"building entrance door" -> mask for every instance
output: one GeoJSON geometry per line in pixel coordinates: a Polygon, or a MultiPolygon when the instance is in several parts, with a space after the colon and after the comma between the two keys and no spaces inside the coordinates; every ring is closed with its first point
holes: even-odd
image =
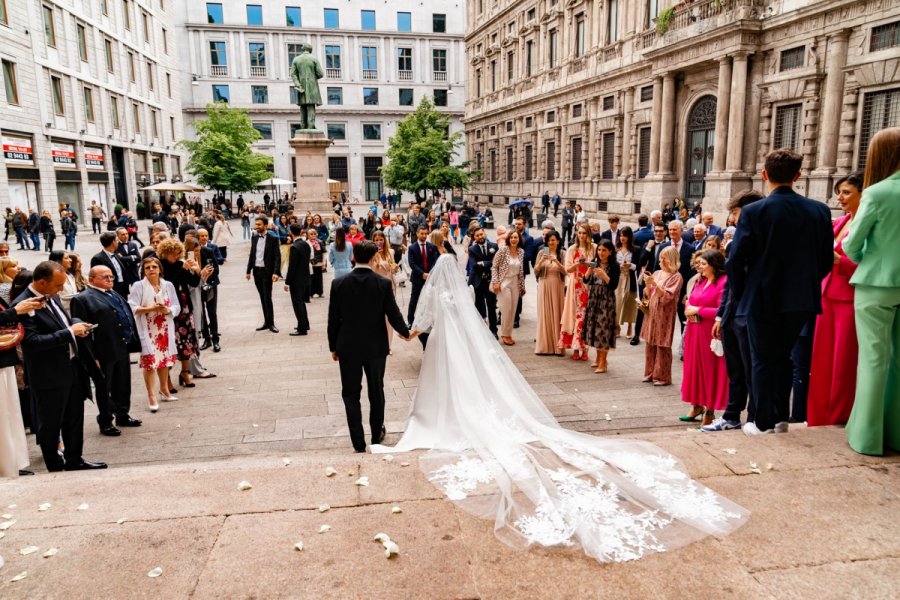
{"type": "Polygon", "coordinates": [[[690,208],[702,201],[705,195],[705,177],[712,169],[713,163],[715,136],[716,106],[717,102],[715,96],[710,95],[700,98],[690,112],[687,125],[686,140],[685,202],[690,208]]]}

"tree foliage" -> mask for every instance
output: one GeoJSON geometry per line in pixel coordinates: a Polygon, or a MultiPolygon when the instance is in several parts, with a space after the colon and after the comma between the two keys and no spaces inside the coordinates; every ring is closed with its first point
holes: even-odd
{"type": "Polygon", "coordinates": [[[223,102],[207,104],[207,118],[195,123],[197,139],[178,142],[189,151],[189,159],[185,169],[197,177],[198,183],[209,188],[222,191],[244,192],[254,189],[259,182],[272,176],[269,168],[272,163],[271,157],[251,151],[251,144],[262,137],[252,125],[247,111],[232,108],[223,102]]]}
{"type": "Polygon", "coordinates": [[[425,190],[441,190],[455,188],[468,189],[472,180],[476,174],[468,169],[470,162],[454,163],[458,156],[456,148],[463,143],[462,132],[449,133],[450,119],[436,110],[430,98],[424,97],[416,111],[399,122],[395,135],[390,138],[386,156],[388,161],[381,171],[386,186],[393,189],[411,192],[422,198],[425,190]]]}

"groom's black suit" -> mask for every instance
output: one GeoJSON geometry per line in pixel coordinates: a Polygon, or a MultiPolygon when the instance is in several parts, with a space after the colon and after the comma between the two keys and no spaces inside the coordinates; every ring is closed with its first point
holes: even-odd
{"type": "Polygon", "coordinates": [[[364,266],[358,265],[349,273],[332,281],[327,328],[330,351],[336,354],[339,361],[343,398],[352,443],[357,452],[364,452],[366,447],[360,405],[363,371],[367,381],[367,392],[370,404],[370,422],[373,444],[380,442],[384,418],[384,401],[383,378],[389,348],[385,316],[393,328],[404,337],[409,337],[409,331],[394,298],[390,281],[364,266]]]}

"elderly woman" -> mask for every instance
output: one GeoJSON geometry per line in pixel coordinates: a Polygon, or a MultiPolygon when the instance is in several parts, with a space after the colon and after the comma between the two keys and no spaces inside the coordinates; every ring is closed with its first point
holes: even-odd
{"type": "Polygon", "coordinates": [[[603,239],[597,246],[595,255],[583,279],[589,289],[582,332],[582,340],[586,346],[591,346],[596,349],[595,368],[595,373],[605,373],[608,368],[607,356],[609,351],[615,349],[615,342],[619,328],[616,316],[616,291],[620,277],[620,267],[615,255],[615,248],[610,240],[603,239]]]}
{"type": "Polygon", "coordinates": [[[544,248],[539,252],[534,269],[535,275],[538,279],[537,306],[537,327],[535,348],[534,353],[540,355],[564,355],[564,351],[558,347],[564,300],[564,293],[566,275],[562,250],[562,242],[559,233],[551,230],[544,235],[544,248]]]}
{"type": "MultiPolygon", "coordinates": [[[[351,247],[360,241],[366,239],[366,235],[362,232],[357,224],[351,224],[348,232],[346,235],[346,241],[351,247]]],[[[351,249],[351,255],[352,253],[352,247],[351,249]]]]}
{"type": "Polygon", "coordinates": [[[500,337],[504,344],[510,346],[515,344],[511,336],[516,308],[519,298],[525,294],[524,258],[524,251],[520,246],[521,239],[517,230],[513,230],[506,236],[506,243],[496,254],[492,264],[490,289],[497,297],[499,309],[502,317],[500,329],[500,337]]]}
{"type": "Polygon", "coordinates": [[[172,283],[161,278],[162,265],[159,259],[152,257],[143,259],[141,266],[144,277],[132,286],[129,295],[128,302],[134,313],[141,349],[140,366],[143,371],[145,384],[147,390],[149,410],[155,413],[159,407],[155,389],[156,385],[154,380],[158,380],[160,398],[164,401],[178,400],[171,393],[169,385],[169,370],[177,361],[176,333],[174,320],[180,313],[178,294],[172,283]]]}
{"type": "MultiPolygon", "coordinates": [[[[190,254],[185,260],[185,246],[175,238],[161,240],[157,247],[157,253],[162,264],[162,277],[174,287],[180,311],[175,317],[175,343],[178,358],[181,362],[180,382],[183,387],[193,387],[190,369],[190,359],[197,351],[198,346],[196,329],[193,317],[194,307],[191,298],[191,288],[199,286],[201,280],[199,263],[190,254]]],[[[190,245],[197,243],[192,239],[190,245]]]]}
{"type": "Polygon", "coordinates": [[[658,386],[672,385],[672,342],[682,281],[682,277],[679,272],[680,260],[678,251],[672,245],[660,250],[659,259],[660,269],[652,274],[645,272],[643,278],[645,286],[644,293],[648,309],[641,332],[641,337],[646,343],[644,377],[642,381],[658,386]]]}
{"type": "Polygon", "coordinates": [[[587,274],[589,261],[593,259],[596,252],[596,248],[592,240],[588,223],[579,223],[576,227],[576,236],[575,243],[567,250],[565,260],[565,270],[569,278],[567,284],[562,316],[560,338],[558,342],[558,348],[563,349],[574,348],[572,360],[588,361],[588,352],[582,341],[582,332],[584,325],[584,316],[589,293],[588,287],[584,282],[584,278],[587,274]]]}

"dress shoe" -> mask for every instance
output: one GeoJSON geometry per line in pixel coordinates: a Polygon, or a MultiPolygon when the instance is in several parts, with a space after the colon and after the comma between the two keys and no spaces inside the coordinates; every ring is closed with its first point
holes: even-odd
{"type": "Polygon", "coordinates": [[[116,437],[121,435],[121,430],[111,424],[109,425],[100,427],[100,433],[105,436],[116,437]]]}
{"type": "Polygon", "coordinates": [[[518,319],[517,319],[515,320],[514,321],[513,328],[518,328],[520,327],[520,323],[518,319]]]}
{"type": "Polygon", "coordinates": [[[29,470],[25,470],[23,469],[18,471],[19,476],[33,476],[34,472],[29,470]]]}
{"type": "Polygon", "coordinates": [[[138,427],[142,425],[142,420],[135,419],[128,415],[123,416],[125,417],[116,417],[116,425],[120,427],[138,427]]]}
{"type": "Polygon", "coordinates": [[[295,329],[295,330],[289,333],[290,336],[303,336],[307,335],[307,331],[303,331],[295,329]]]}
{"type": "Polygon", "coordinates": [[[202,351],[209,349],[212,345],[207,339],[199,348],[199,350],[202,351]]]}
{"type": "Polygon", "coordinates": [[[218,342],[214,342],[213,345],[213,349],[214,353],[217,353],[221,351],[221,347],[218,342]]]}
{"type": "Polygon", "coordinates": [[[260,331],[264,330],[269,329],[269,326],[265,324],[261,326],[256,328],[256,331],[260,331]]]}
{"type": "Polygon", "coordinates": [[[373,437],[373,442],[372,440],[373,445],[376,444],[380,444],[384,439],[386,435],[386,427],[382,426],[381,430],[380,435],[376,440],[374,436],[373,437]]]}
{"type": "Polygon", "coordinates": [[[280,332],[279,331],[274,325],[268,328],[271,332],[276,334],[280,332]]]}
{"type": "Polygon", "coordinates": [[[640,343],[638,338],[634,338],[628,343],[632,346],[636,346],[640,343]]]}
{"type": "Polygon", "coordinates": [[[108,464],[100,462],[90,462],[82,459],[78,462],[70,463],[66,463],[64,470],[69,471],[87,470],[106,469],[108,464]]]}

